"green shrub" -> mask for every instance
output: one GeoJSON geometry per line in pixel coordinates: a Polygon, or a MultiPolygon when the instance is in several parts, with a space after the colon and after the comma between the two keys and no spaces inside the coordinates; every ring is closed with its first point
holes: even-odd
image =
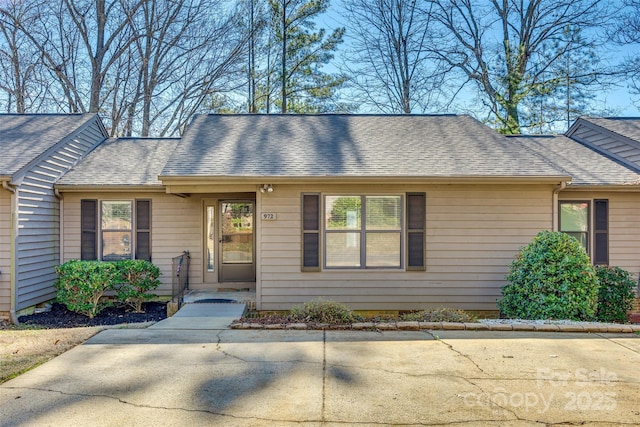
{"type": "Polygon", "coordinates": [[[291,316],[297,321],[333,324],[347,324],[363,320],[360,316],[354,313],[347,307],[341,303],[319,299],[305,302],[302,306],[296,306],[291,309],[291,316]]]}
{"type": "Polygon", "coordinates": [[[407,321],[438,322],[457,322],[468,323],[477,322],[477,318],[474,316],[461,310],[443,307],[443,308],[401,314],[400,320],[407,321]]]}
{"type": "Polygon", "coordinates": [[[118,284],[113,286],[117,293],[117,297],[120,302],[130,305],[136,312],[142,312],[142,303],[157,296],[149,291],[156,289],[160,284],[159,277],[161,273],[158,267],[145,260],[123,260],[117,262],[116,265],[120,275],[120,279],[118,284]]]}
{"type": "Polygon", "coordinates": [[[54,284],[57,291],[57,300],[70,310],[92,318],[102,310],[112,304],[109,302],[100,302],[101,298],[117,279],[119,272],[113,263],[94,261],[82,261],[72,260],[55,268],[58,277],[54,284]]]}
{"type": "Polygon", "coordinates": [[[598,304],[596,316],[598,321],[607,322],[624,322],[628,321],[627,314],[632,308],[633,301],[635,297],[634,289],[635,283],[630,272],[618,267],[596,266],[596,273],[599,281],[598,304]]]}
{"type": "Polygon", "coordinates": [[[512,263],[507,278],[509,282],[502,290],[503,298],[497,303],[504,316],[513,318],[590,320],[594,319],[597,305],[598,281],[593,267],[586,252],[576,239],[564,233],[559,232],[541,231],[530,244],[522,249],[512,263]]]}

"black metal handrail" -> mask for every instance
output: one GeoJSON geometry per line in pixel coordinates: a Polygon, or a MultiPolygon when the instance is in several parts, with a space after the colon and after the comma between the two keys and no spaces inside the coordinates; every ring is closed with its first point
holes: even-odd
{"type": "Polygon", "coordinates": [[[189,289],[189,285],[190,255],[189,251],[183,251],[182,255],[172,258],[172,301],[182,305],[185,290],[189,289]]]}

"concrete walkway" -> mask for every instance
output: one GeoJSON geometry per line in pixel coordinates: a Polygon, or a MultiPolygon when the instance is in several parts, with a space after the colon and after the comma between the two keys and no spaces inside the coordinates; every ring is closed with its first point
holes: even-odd
{"type": "Polygon", "coordinates": [[[163,320],[149,327],[149,329],[180,330],[219,330],[228,329],[232,321],[242,317],[246,309],[246,304],[236,303],[190,303],[182,306],[173,316],[163,320]]]}
{"type": "Polygon", "coordinates": [[[635,334],[608,334],[429,330],[380,332],[362,331],[333,331],[185,329],[181,319],[199,319],[182,313],[170,330],[160,324],[148,329],[112,329],[103,331],[85,343],[43,365],[0,386],[0,427],[29,426],[299,426],[398,425],[533,426],[558,423],[588,425],[640,425],[640,337],[635,334]]]}

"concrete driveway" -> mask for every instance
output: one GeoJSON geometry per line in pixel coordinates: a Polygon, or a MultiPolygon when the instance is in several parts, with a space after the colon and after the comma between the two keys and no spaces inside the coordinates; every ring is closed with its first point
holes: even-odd
{"type": "Polygon", "coordinates": [[[633,334],[606,334],[474,331],[356,332],[330,331],[200,330],[124,329],[103,331],[88,342],[15,379],[0,385],[0,426],[182,426],[187,425],[248,426],[437,425],[507,425],[522,426],[558,423],[596,425],[640,425],[640,337],[633,334]]]}

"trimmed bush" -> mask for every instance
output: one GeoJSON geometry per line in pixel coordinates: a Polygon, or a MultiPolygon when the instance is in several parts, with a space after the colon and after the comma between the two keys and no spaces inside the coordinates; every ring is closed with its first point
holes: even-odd
{"type": "Polygon", "coordinates": [[[595,271],[584,249],[576,239],[564,233],[559,232],[541,231],[530,244],[522,249],[512,262],[507,279],[509,283],[501,289],[503,297],[497,304],[505,317],[528,319],[551,319],[594,320],[596,312],[598,292],[598,281],[595,271]]]}
{"type": "Polygon", "coordinates": [[[129,305],[138,313],[143,312],[142,307],[143,302],[153,299],[156,295],[149,292],[155,289],[160,285],[159,277],[161,273],[158,267],[145,260],[123,260],[116,263],[117,268],[120,274],[120,283],[113,286],[117,293],[117,299],[121,302],[129,305]]]}
{"type": "Polygon", "coordinates": [[[474,316],[461,310],[449,308],[439,308],[437,309],[420,311],[409,313],[405,313],[400,316],[400,319],[404,321],[440,322],[453,322],[472,323],[477,322],[477,318],[474,316]]]}
{"type": "Polygon", "coordinates": [[[92,318],[103,309],[111,305],[109,301],[103,302],[99,301],[106,291],[111,289],[113,283],[117,281],[119,272],[115,264],[107,262],[91,261],[82,261],[72,260],[55,268],[58,277],[54,284],[57,291],[57,300],[70,310],[92,318]]]}
{"type": "Polygon", "coordinates": [[[295,320],[305,322],[312,322],[332,324],[347,324],[357,322],[363,320],[360,316],[354,313],[347,307],[341,303],[320,299],[305,302],[302,306],[296,306],[291,309],[291,315],[295,320]]]}
{"type": "Polygon", "coordinates": [[[623,323],[627,321],[628,312],[631,310],[635,296],[634,288],[636,284],[632,277],[631,273],[619,267],[600,266],[596,266],[596,273],[599,281],[598,304],[596,317],[598,321],[607,322],[619,322],[623,323]]]}

